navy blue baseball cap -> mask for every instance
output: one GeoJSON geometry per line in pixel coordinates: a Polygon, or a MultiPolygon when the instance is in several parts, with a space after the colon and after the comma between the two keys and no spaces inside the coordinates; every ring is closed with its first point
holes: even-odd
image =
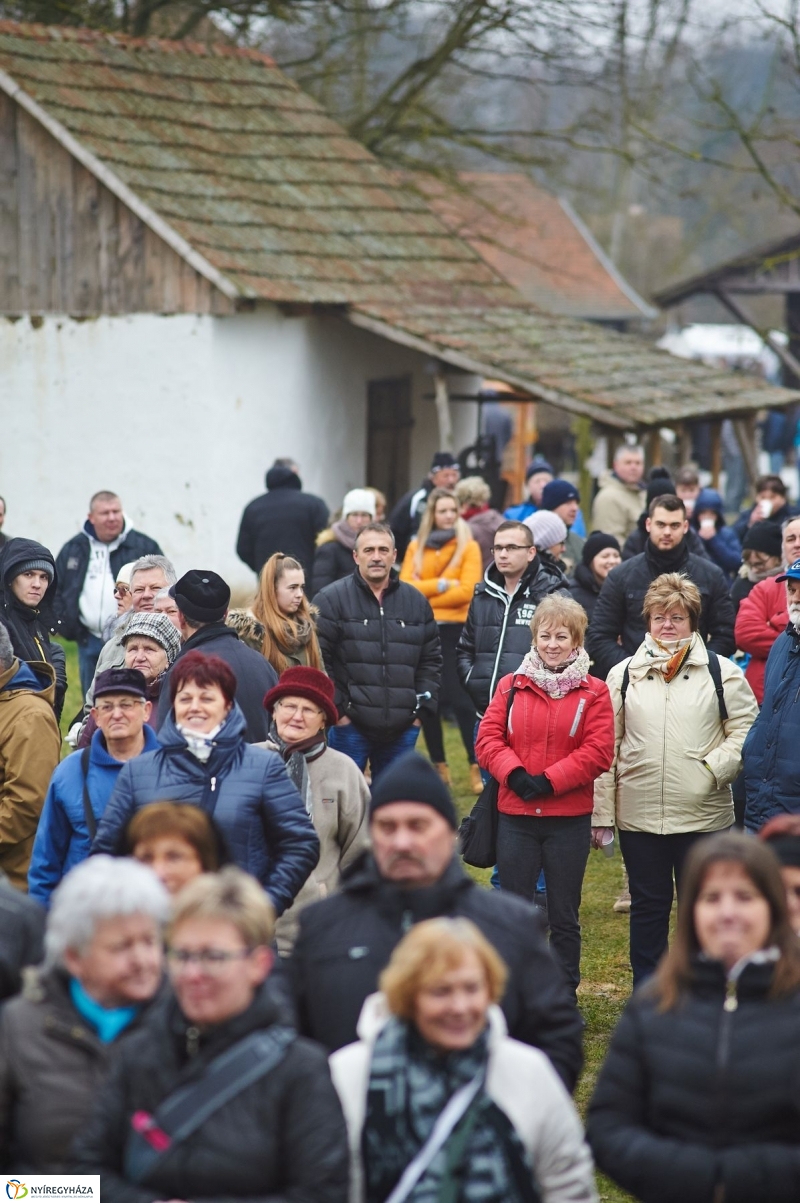
{"type": "Polygon", "coordinates": [[[776,581],[785,581],[789,579],[800,581],[800,558],[791,564],[785,573],[776,577],[776,581]]]}

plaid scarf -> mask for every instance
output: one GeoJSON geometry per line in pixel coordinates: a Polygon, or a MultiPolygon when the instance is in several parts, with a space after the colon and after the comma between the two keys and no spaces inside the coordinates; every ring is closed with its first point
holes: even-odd
{"type": "MultiPolygon", "coordinates": [[[[414,1026],[393,1018],[382,1028],[375,1045],[371,1062],[362,1145],[365,1174],[366,1203],[384,1203],[403,1173],[429,1137],[437,1119],[453,1094],[488,1066],[488,1034],[486,1030],[468,1050],[441,1054],[425,1043],[414,1026]]],[[[409,1195],[407,1203],[441,1203],[445,1198],[457,1203],[537,1203],[538,1197],[521,1141],[508,1118],[482,1089],[445,1144],[409,1195]],[[469,1137],[459,1163],[451,1167],[452,1148],[466,1124],[470,1124],[469,1137]]]]}

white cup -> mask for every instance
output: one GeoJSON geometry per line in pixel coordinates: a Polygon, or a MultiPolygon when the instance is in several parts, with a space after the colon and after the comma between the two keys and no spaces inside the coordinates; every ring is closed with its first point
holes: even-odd
{"type": "Polygon", "coordinates": [[[607,858],[613,857],[615,850],[615,837],[613,829],[608,828],[603,831],[601,838],[601,847],[600,849],[607,858]]]}

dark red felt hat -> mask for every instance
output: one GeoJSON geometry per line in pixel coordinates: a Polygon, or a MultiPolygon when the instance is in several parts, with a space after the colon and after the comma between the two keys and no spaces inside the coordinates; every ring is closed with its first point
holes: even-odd
{"type": "Polygon", "coordinates": [[[302,697],[314,703],[325,713],[328,727],[336,724],[339,716],[334,701],[334,683],[325,673],[312,667],[297,666],[286,669],[281,675],[277,684],[264,697],[264,708],[271,712],[276,702],[283,697],[292,696],[302,697]]]}

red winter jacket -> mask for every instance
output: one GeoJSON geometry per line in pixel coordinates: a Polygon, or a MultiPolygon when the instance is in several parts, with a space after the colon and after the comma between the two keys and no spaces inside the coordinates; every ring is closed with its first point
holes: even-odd
{"type": "Polygon", "coordinates": [[[736,647],[752,656],[744,674],[761,706],[763,698],[766,661],[776,639],[786,628],[789,618],[787,608],[785,583],[771,577],[757,583],[740,604],[735,625],[736,647]]]}
{"type": "Polygon", "coordinates": [[[501,813],[536,816],[574,816],[591,813],[593,806],[593,783],[613,763],[615,744],[615,723],[610,695],[606,683],[590,675],[564,698],[552,699],[525,674],[511,674],[502,678],[480,724],[476,745],[477,761],[500,782],[498,808],[501,813]],[[545,773],[554,788],[554,795],[525,802],[506,785],[509,775],[520,766],[533,776],[545,773]],[[508,695],[512,685],[517,690],[507,724],[508,695]]]}

